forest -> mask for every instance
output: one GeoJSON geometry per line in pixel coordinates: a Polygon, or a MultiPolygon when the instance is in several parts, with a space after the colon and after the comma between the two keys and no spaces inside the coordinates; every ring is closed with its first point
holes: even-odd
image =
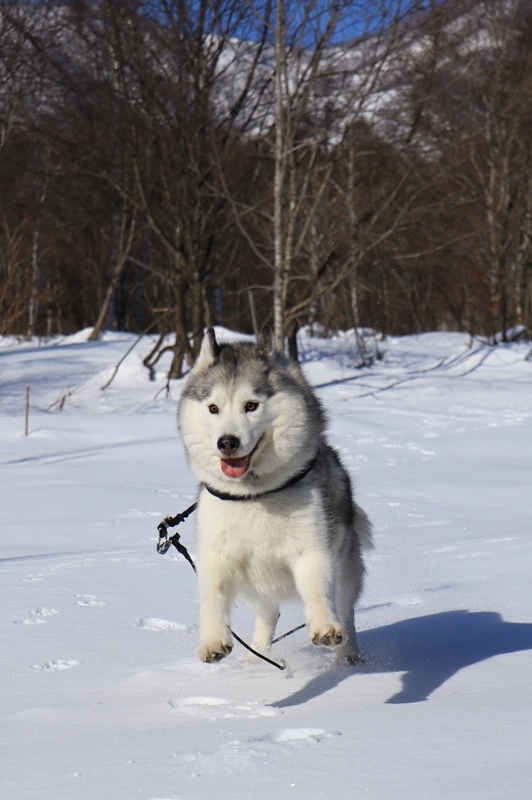
{"type": "Polygon", "coordinates": [[[260,0],[80,0],[55,2],[0,0],[0,335],[49,337],[91,327],[94,340],[106,329],[154,334],[153,362],[171,340],[174,378],[196,356],[204,327],[215,323],[250,334],[268,322],[278,344],[297,356],[296,333],[304,325],[317,332],[372,329],[382,336],[437,330],[460,331],[495,342],[532,335],[532,2],[528,0],[260,0]]]}

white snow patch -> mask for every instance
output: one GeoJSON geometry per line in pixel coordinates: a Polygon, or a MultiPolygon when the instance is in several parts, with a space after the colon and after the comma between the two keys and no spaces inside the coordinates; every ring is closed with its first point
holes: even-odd
{"type": "Polygon", "coordinates": [[[140,627],[147,630],[158,632],[177,631],[184,632],[189,630],[189,626],[180,623],[174,622],[164,619],[153,617],[143,618],[138,620],[136,624],[140,627]]]}
{"type": "MultiPolygon", "coordinates": [[[[136,337],[112,332],[92,343],[86,331],[44,342],[0,339],[0,463],[2,494],[0,569],[2,796],[24,800],[111,798],[115,800],[187,800],[283,797],[350,800],[354,793],[377,800],[391,797],[472,800],[528,797],[532,783],[530,676],[532,672],[530,466],[532,447],[532,362],[526,342],[491,348],[460,334],[437,333],[389,338],[379,345],[384,357],[369,368],[359,369],[353,333],[326,339],[299,336],[303,367],[328,412],[332,444],[341,448],[360,502],[374,523],[376,549],[367,555],[368,576],[357,616],[364,667],[337,667],[331,654],[311,645],[304,630],[274,645],[271,656],[291,665],[286,671],[244,661],[240,645],[218,665],[202,664],[197,657],[198,586],[196,577],[182,557],[156,554],[158,520],[188,508],[197,489],[176,430],[175,411],[184,381],[172,381],[170,398],[163,392],[170,355],[152,381],[140,362],[154,345],[150,336],[140,340],[107,390],[100,388],[136,337]],[[25,383],[30,383],[30,436],[24,436],[25,383]]],[[[238,605],[233,628],[248,640],[254,625],[250,612],[238,605]]],[[[300,604],[283,607],[279,634],[303,620],[300,604]]],[[[194,516],[179,528],[183,543],[194,552],[194,516]]],[[[241,338],[220,329],[220,337],[241,338]]]]}
{"type": "Polygon", "coordinates": [[[38,670],[47,672],[52,671],[61,671],[69,669],[76,666],[79,666],[81,662],[71,659],[53,659],[40,664],[32,665],[32,668],[38,670]]]}
{"type": "Polygon", "coordinates": [[[286,742],[306,740],[317,742],[324,738],[331,738],[340,735],[339,733],[332,733],[328,732],[323,729],[305,728],[300,728],[290,729],[290,728],[279,731],[273,736],[273,740],[277,742],[286,742]]]}
{"type": "Polygon", "coordinates": [[[189,697],[187,698],[183,698],[175,703],[175,707],[201,706],[224,706],[229,704],[228,700],[222,698],[212,697],[189,697]]]}

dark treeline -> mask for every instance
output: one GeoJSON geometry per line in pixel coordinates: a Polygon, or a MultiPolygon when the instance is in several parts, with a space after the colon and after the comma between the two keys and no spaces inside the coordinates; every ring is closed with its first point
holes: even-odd
{"type": "Polygon", "coordinates": [[[95,338],[105,328],[160,334],[160,345],[175,334],[173,375],[179,375],[184,358],[194,359],[204,326],[218,323],[244,332],[269,321],[279,345],[305,324],[320,330],[369,326],[387,335],[446,328],[494,338],[513,330],[532,332],[532,3],[528,0],[455,0],[451,2],[266,0],[251,4],[245,0],[74,0],[70,2],[0,3],[0,334],[47,336],[93,326],[95,338]]]}

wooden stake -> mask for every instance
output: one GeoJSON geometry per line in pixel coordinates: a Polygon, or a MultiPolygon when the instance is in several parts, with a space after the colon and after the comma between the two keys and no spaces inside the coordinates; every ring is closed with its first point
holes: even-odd
{"type": "Polygon", "coordinates": [[[30,393],[30,383],[26,384],[26,389],[25,393],[26,397],[25,412],[25,436],[29,435],[29,415],[30,393]]]}

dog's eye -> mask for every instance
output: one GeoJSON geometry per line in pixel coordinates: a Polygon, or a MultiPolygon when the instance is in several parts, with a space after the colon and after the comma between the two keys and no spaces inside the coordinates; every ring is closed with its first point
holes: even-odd
{"type": "Polygon", "coordinates": [[[256,410],[260,404],[257,402],[250,401],[246,403],[245,408],[245,412],[252,412],[256,410]]]}
{"type": "Polygon", "coordinates": [[[214,404],[210,404],[208,407],[209,412],[212,414],[218,414],[219,412],[219,411],[218,407],[214,404]]]}

